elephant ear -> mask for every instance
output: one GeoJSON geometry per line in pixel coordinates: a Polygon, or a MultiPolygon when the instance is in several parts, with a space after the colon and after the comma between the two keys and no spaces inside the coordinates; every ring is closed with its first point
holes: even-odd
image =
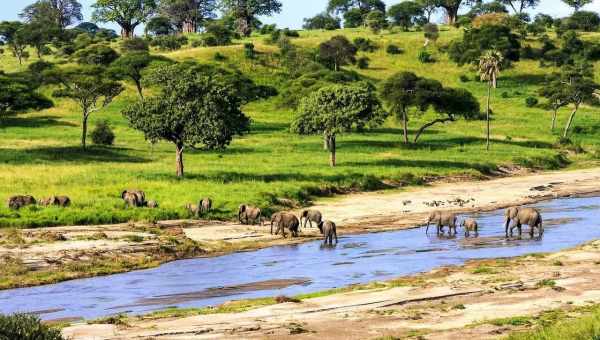
{"type": "Polygon", "coordinates": [[[124,190],[121,194],[121,198],[124,199],[125,199],[125,196],[128,191],[126,190],[124,190]]]}
{"type": "Polygon", "coordinates": [[[242,213],[246,211],[247,207],[246,205],[240,205],[239,209],[239,213],[240,212],[242,213]]]}

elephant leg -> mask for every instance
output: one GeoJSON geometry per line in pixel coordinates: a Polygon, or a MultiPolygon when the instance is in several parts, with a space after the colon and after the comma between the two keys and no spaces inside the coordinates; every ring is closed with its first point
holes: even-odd
{"type": "Polygon", "coordinates": [[[338,239],[337,232],[334,232],[335,239],[335,243],[337,246],[338,242],[338,239]]]}
{"type": "Polygon", "coordinates": [[[519,233],[519,238],[523,237],[522,236],[522,224],[519,222],[517,225],[517,226],[519,233]]]}

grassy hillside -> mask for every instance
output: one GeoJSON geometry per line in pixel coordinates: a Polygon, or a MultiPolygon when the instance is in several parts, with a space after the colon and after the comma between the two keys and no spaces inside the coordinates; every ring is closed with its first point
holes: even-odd
{"type": "MultiPolygon", "coordinates": [[[[37,198],[54,194],[70,195],[75,204],[64,211],[56,208],[27,208],[15,213],[2,206],[0,210],[0,226],[28,226],[101,223],[143,219],[147,220],[186,217],[183,205],[208,195],[214,199],[217,209],[215,217],[230,218],[241,202],[252,202],[264,207],[271,206],[274,196],[301,200],[313,194],[328,192],[335,188],[371,189],[381,187],[380,180],[416,183],[424,176],[466,174],[477,176],[499,165],[521,163],[525,159],[543,167],[556,167],[554,160],[560,151],[552,147],[558,136],[549,132],[551,113],[541,108],[526,108],[525,98],[534,94],[548,69],[540,69],[536,61],[523,61],[503,73],[493,99],[493,147],[489,153],[484,150],[484,121],[463,121],[434,127],[425,134],[417,145],[406,146],[402,144],[400,124],[391,117],[383,127],[360,134],[347,134],[338,138],[338,167],[331,169],[320,137],[298,137],[287,132],[295,112],[278,106],[276,98],[247,104],[243,111],[252,118],[252,133],[234,141],[228,150],[221,152],[187,151],[185,156],[186,178],[181,181],[175,179],[175,153],[172,144],[161,143],[152,148],[140,133],[128,127],[120,111],[137,96],[132,85],[106,109],[94,114],[90,119],[92,128],[95,121],[106,119],[113,125],[116,135],[115,147],[93,147],[84,153],[79,147],[80,129],[80,114],[73,102],[57,98],[53,109],[1,118],[0,126],[0,199],[16,194],[32,194],[37,198]],[[118,193],[125,188],[139,188],[145,190],[149,198],[160,201],[161,209],[124,209],[118,193]]],[[[367,37],[378,43],[381,49],[367,55],[371,60],[370,69],[355,71],[376,82],[398,71],[412,71],[421,76],[438,79],[446,86],[467,88],[484,104],[486,85],[476,80],[475,70],[450,63],[445,54],[433,49],[437,63],[419,64],[417,54],[423,42],[422,32],[386,33],[376,36],[365,30],[344,30],[332,32],[307,31],[292,42],[297,45],[313,47],[333,35],[343,34],[350,38],[367,37]],[[400,55],[387,55],[384,49],[390,42],[402,47],[406,52],[400,55]],[[460,82],[459,76],[467,74],[472,81],[460,82]]],[[[193,60],[212,63],[217,51],[229,57],[224,63],[235,65],[259,83],[279,86],[272,75],[276,69],[258,65],[244,58],[241,42],[233,46],[213,48],[188,48],[164,55],[175,60],[193,60]]],[[[600,154],[600,117],[595,109],[585,106],[576,117],[574,139],[589,152],[569,155],[572,167],[595,165],[600,154]]],[[[0,58],[0,65],[7,73],[18,70],[19,66],[8,52],[0,58]]],[[[440,46],[461,35],[460,30],[441,31],[440,46]]],[[[251,39],[261,53],[273,51],[274,47],[263,43],[264,37],[257,36],[251,39]]],[[[425,121],[434,117],[431,112],[410,122],[411,133],[425,121]]],[[[564,125],[569,111],[566,107],[559,116],[559,126],[564,125]]]]}

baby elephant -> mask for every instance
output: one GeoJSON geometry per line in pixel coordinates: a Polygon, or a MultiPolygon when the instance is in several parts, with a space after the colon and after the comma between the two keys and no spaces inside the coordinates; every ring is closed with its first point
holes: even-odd
{"type": "Polygon", "coordinates": [[[465,237],[469,237],[470,236],[470,232],[474,232],[476,238],[478,235],[478,225],[477,221],[471,218],[462,221],[461,226],[464,228],[465,232],[465,237]]]}
{"type": "Polygon", "coordinates": [[[213,201],[209,198],[204,198],[200,200],[198,206],[201,214],[208,213],[212,208],[213,201]]]}
{"type": "Polygon", "coordinates": [[[42,199],[37,203],[42,206],[48,206],[52,205],[62,207],[68,207],[71,203],[71,201],[69,197],[65,196],[52,196],[44,199],[42,199]]]}
{"type": "Polygon", "coordinates": [[[273,234],[273,225],[276,224],[277,228],[275,232],[275,235],[279,234],[280,230],[282,232],[282,236],[286,239],[285,229],[288,229],[292,235],[292,237],[298,237],[299,228],[300,226],[300,222],[298,218],[293,214],[284,212],[280,212],[273,215],[271,221],[271,234],[273,234]]]}
{"type": "Polygon", "coordinates": [[[139,190],[124,190],[121,194],[122,199],[125,201],[128,206],[133,207],[142,207],[146,205],[145,193],[143,191],[139,190]]]}
{"type": "Polygon", "coordinates": [[[321,233],[325,236],[324,241],[324,245],[333,245],[333,240],[335,237],[335,243],[337,246],[338,240],[336,228],[336,224],[333,222],[328,220],[326,221],[321,221],[318,225],[318,227],[321,233]]]}
{"type": "Polygon", "coordinates": [[[238,218],[239,222],[245,224],[249,224],[250,222],[254,223],[261,224],[262,213],[260,208],[244,204],[239,206],[238,214],[238,218]]]}
{"type": "Polygon", "coordinates": [[[449,235],[453,235],[452,231],[454,230],[454,236],[457,232],[457,215],[453,213],[449,212],[437,211],[433,211],[430,215],[428,219],[426,233],[428,233],[428,230],[431,223],[435,223],[437,227],[437,234],[439,235],[444,233],[443,228],[448,225],[449,228],[449,235]]]}
{"type": "Polygon", "coordinates": [[[158,202],[154,200],[151,200],[147,202],[146,206],[151,209],[155,209],[159,207],[159,206],[158,202]]]}
{"type": "Polygon", "coordinates": [[[312,222],[315,222],[318,226],[322,221],[322,213],[316,210],[303,210],[301,214],[300,220],[301,224],[303,219],[304,221],[303,227],[306,228],[307,221],[309,224],[310,228],[312,228],[312,222]]]}
{"type": "Polygon", "coordinates": [[[14,196],[10,197],[7,201],[7,204],[8,208],[14,210],[18,210],[28,205],[35,205],[36,201],[34,197],[29,195],[16,195],[18,196],[14,196]]]}
{"type": "Polygon", "coordinates": [[[520,238],[522,235],[522,225],[529,225],[530,229],[530,237],[533,238],[534,236],[535,228],[538,228],[539,236],[541,237],[544,231],[543,226],[543,222],[542,217],[540,213],[537,209],[531,208],[525,208],[513,207],[506,210],[505,215],[505,227],[506,237],[509,237],[509,224],[510,226],[510,237],[514,236],[513,235],[513,229],[518,228],[520,238]],[[510,224],[512,220],[512,226],[510,224]]]}

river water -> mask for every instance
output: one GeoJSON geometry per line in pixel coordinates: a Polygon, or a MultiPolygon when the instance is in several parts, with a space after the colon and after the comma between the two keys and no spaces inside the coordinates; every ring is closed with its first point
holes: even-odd
{"type": "Polygon", "coordinates": [[[559,199],[534,205],[541,210],[545,224],[545,233],[542,239],[530,240],[525,227],[523,240],[504,240],[503,211],[467,215],[477,219],[481,226],[478,242],[466,241],[460,229],[457,238],[435,237],[435,228],[426,236],[424,228],[341,237],[338,246],[333,248],[323,247],[319,241],[290,246],[278,246],[251,252],[233,254],[212,258],[184,260],[168,263],[157,268],[101,277],[76,280],[44,286],[0,291],[0,313],[36,312],[44,319],[81,317],[90,319],[122,312],[137,314],[173,306],[184,307],[196,307],[214,305],[230,300],[313,292],[353,284],[387,279],[429,270],[440,266],[461,264],[470,259],[510,257],[537,252],[552,252],[571,247],[600,237],[600,197],[559,199]]]}

